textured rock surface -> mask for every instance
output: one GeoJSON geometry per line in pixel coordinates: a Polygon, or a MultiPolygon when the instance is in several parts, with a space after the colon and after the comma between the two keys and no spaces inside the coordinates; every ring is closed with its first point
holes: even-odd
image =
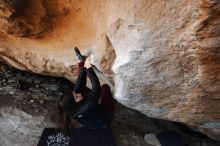
{"type": "MultiPolygon", "coordinates": [[[[0,63],[0,132],[0,140],[1,146],[29,146],[36,145],[42,132],[44,128],[49,127],[60,127],[58,112],[56,106],[63,86],[68,87],[73,86],[73,84],[63,78],[58,78],[46,76],[42,76],[25,72],[23,71],[19,71],[10,67],[10,68],[0,63]]],[[[129,144],[131,146],[149,146],[145,142],[142,136],[144,132],[153,132],[162,131],[149,118],[143,115],[132,110],[117,104],[117,112],[114,120],[112,126],[113,132],[116,138],[118,146],[124,146],[129,144]],[[148,123],[141,126],[136,126],[142,123],[148,123]]],[[[80,127],[79,123],[73,122],[72,127],[80,127]]]]}
{"type": "Polygon", "coordinates": [[[63,0],[49,1],[27,0],[27,7],[22,7],[22,0],[15,1],[3,0],[0,3],[0,55],[2,60],[18,68],[39,73],[60,76],[71,76],[74,62],[72,47],[79,46],[84,53],[89,52],[95,52],[93,58],[94,63],[110,77],[114,76],[116,89],[115,97],[118,101],[131,108],[138,110],[151,117],[166,119],[185,123],[194,128],[203,132],[216,139],[220,139],[220,69],[220,47],[219,43],[220,37],[220,0],[172,0],[168,1],[164,0],[124,0],[120,1],[114,0],[109,1],[95,0],[91,1],[87,0],[63,0]],[[113,71],[110,69],[114,61],[113,71]]]}
{"type": "MultiPolygon", "coordinates": [[[[12,68],[0,63],[0,138],[1,146],[29,146],[36,145],[42,132],[45,127],[59,127],[59,118],[56,106],[63,87],[72,87],[74,84],[63,78],[59,78],[34,74],[12,68]]],[[[209,144],[207,146],[218,146],[220,144],[199,133],[193,131],[183,125],[178,123],[155,119],[151,119],[140,113],[116,103],[116,111],[114,119],[111,126],[117,142],[117,146],[149,146],[145,141],[143,137],[144,133],[157,133],[165,131],[175,131],[180,134],[184,141],[186,143],[190,146],[203,146],[204,142],[209,144]]],[[[81,126],[76,121],[72,121],[72,126],[76,128],[81,126]]]]}
{"type": "Polygon", "coordinates": [[[22,111],[17,109],[7,108],[1,108],[1,112],[0,110],[1,116],[0,120],[1,128],[0,137],[1,145],[4,146],[11,145],[15,146],[19,146],[23,145],[24,146],[37,145],[38,140],[45,126],[46,127],[54,127],[54,123],[48,120],[44,120],[47,119],[43,116],[33,116],[26,113],[22,111]]]}

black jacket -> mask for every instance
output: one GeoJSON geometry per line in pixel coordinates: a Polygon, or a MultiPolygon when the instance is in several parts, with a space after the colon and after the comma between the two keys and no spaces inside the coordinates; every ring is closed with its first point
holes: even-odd
{"type": "Polygon", "coordinates": [[[72,117],[79,121],[82,124],[88,127],[95,128],[107,126],[111,121],[113,116],[113,113],[112,113],[105,108],[102,104],[98,104],[98,101],[100,97],[101,89],[99,80],[92,68],[87,69],[85,68],[81,68],[80,73],[76,81],[74,89],[74,92],[78,93],[82,93],[82,94],[85,98],[77,104],[78,104],[77,110],[72,113],[72,117]],[[88,76],[90,80],[92,85],[92,89],[87,93],[86,94],[84,93],[86,88],[86,76],[88,76]]]}

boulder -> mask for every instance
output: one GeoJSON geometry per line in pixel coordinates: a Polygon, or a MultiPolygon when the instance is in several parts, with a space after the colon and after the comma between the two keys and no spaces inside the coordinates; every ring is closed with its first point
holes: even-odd
{"type": "Polygon", "coordinates": [[[220,140],[220,51],[219,47],[220,35],[220,2],[217,0],[172,0],[168,1],[164,0],[123,0],[119,1],[115,0],[108,1],[96,0],[91,1],[87,0],[63,0],[49,1],[27,0],[24,7],[24,0],[15,1],[3,0],[0,3],[0,59],[5,62],[17,68],[37,73],[58,76],[65,76],[72,79],[74,65],[76,65],[76,59],[73,53],[73,47],[78,46],[84,54],[92,53],[93,62],[110,80],[114,80],[115,88],[115,99],[126,106],[137,110],[150,117],[170,120],[187,124],[189,127],[202,132],[215,139],[220,140]]]}

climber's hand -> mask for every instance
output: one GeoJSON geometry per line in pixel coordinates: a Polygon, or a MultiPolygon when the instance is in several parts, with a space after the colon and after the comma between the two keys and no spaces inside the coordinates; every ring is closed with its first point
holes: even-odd
{"type": "Polygon", "coordinates": [[[86,59],[84,66],[84,67],[88,69],[89,67],[90,69],[92,65],[91,64],[91,57],[89,55],[86,59]]]}

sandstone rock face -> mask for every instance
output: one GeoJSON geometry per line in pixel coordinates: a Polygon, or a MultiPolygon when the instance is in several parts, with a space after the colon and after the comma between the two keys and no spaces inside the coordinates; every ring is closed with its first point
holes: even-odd
{"type": "Polygon", "coordinates": [[[41,134],[45,126],[48,127],[55,127],[54,123],[50,121],[45,121],[45,117],[41,116],[35,116],[35,117],[17,109],[11,108],[2,108],[0,112],[1,114],[0,125],[1,123],[1,133],[0,131],[1,138],[0,136],[1,145],[25,145],[23,146],[37,145],[39,137],[41,134]]]}
{"type": "Polygon", "coordinates": [[[220,139],[220,44],[220,29],[219,25],[220,21],[220,0],[172,0],[168,1],[164,0],[124,0],[120,1],[114,0],[109,1],[97,0],[59,0],[53,1],[47,0],[43,1],[33,0],[28,0],[24,8],[22,0],[16,1],[2,0],[0,3],[0,59],[17,68],[32,71],[37,73],[48,74],[56,76],[72,76],[72,65],[76,64],[76,60],[73,55],[73,47],[78,46],[83,53],[93,52],[93,61],[111,80],[114,75],[115,91],[115,98],[121,103],[129,107],[137,110],[151,117],[171,120],[184,123],[216,139],[220,139]]]}

